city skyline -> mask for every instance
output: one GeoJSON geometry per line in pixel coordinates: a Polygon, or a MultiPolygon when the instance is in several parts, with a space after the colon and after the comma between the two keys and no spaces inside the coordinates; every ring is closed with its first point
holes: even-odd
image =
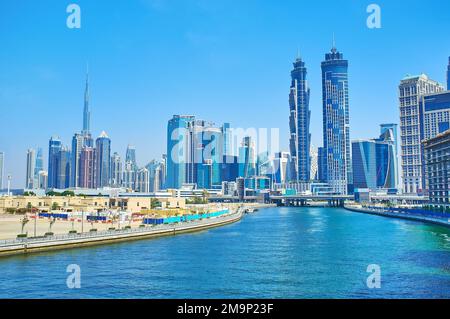
{"type": "MultiPolygon", "coordinates": [[[[418,2],[405,12],[399,12],[401,5],[381,2],[383,10],[383,29],[371,31],[365,27],[365,4],[339,4],[341,10],[357,16],[352,22],[344,21],[338,26],[333,18],[317,27],[323,35],[322,41],[312,41],[312,34],[289,32],[280,37],[278,50],[245,46],[238,57],[235,45],[223,51],[220,43],[208,49],[201,49],[196,41],[204,40],[182,28],[178,31],[185,35],[182,52],[176,54],[165,45],[157,54],[172,52],[165,61],[178,61],[183,51],[190,60],[183,73],[197,68],[203,76],[209,75],[220,85],[226,85],[229,93],[213,105],[209,101],[218,91],[198,76],[191,78],[191,93],[186,95],[186,89],[176,85],[178,95],[167,95],[174,82],[165,76],[157,80],[164,98],[153,89],[149,89],[154,82],[153,76],[162,74],[150,56],[144,58],[141,54],[150,50],[149,46],[138,46],[142,52],[136,51],[137,61],[145,67],[139,73],[130,61],[132,67],[110,69],[119,52],[133,55],[131,50],[108,46],[104,49],[94,46],[90,54],[73,58],[68,52],[69,66],[60,59],[51,60],[52,54],[46,49],[45,56],[38,50],[34,56],[29,56],[22,50],[35,47],[31,40],[23,47],[11,47],[19,54],[0,80],[0,103],[8,106],[4,111],[5,123],[2,127],[1,149],[5,154],[4,181],[7,174],[12,174],[12,188],[22,187],[25,179],[26,151],[31,147],[45,147],[49,137],[56,134],[68,145],[74,132],[80,131],[80,111],[83,107],[83,85],[80,80],[84,76],[86,61],[90,63],[91,101],[93,137],[105,129],[114,141],[112,150],[122,156],[127,144],[134,144],[138,150],[138,162],[141,167],[154,158],[159,159],[165,150],[165,122],[174,114],[190,113],[217,123],[230,122],[236,127],[279,127],[281,151],[288,150],[288,116],[286,88],[289,83],[288,71],[298,46],[309,68],[312,119],[311,124],[312,144],[321,147],[321,114],[320,62],[324,53],[329,50],[332,32],[336,33],[337,45],[345,52],[350,64],[351,139],[377,136],[377,124],[389,122],[398,123],[397,86],[406,73],[425,73],[441,83],[445,83],[449,45],[436,41],[448,22],[444,19],[434,23],[429,17],[429,23],[416,36],[430,28],[438,31],[422,41],[435,44],[437,53],[417,54],[408,47],[386,53],[385,30],[400,32],[401,22],[419,15],[427,17],[427,6],[422,7],[418,2]],[[210,53],[216,55],[230,68],[246,65],[243,79],[234,79],[235,85],[231,86],[230,74],[210,60],[199,61],[210,53]],[[254,82],[254,76],[265,79],[259,88],[242,84],[254,82]],[[98,59],[108,50],[118,53],[104,62],[98,59]],[[120,79],[117,83],[111,82],[109,74],[113,69],[120,79]],[[369,127],[361,120],[370,115],[375,124],[369,127]],[[370,90],[372,86],[386,93],[382,98],[370,90]],[[355,38],[366,44],[372,51],[361,45],[356,46],[351,43],[355,38]],[[25,58],[31,58],[30,64],[18,65],[25,58]],[[24,66],[30,67],[28,76],[23,76],[24,66]],[[267,93],[265,97],[257,97],[260,89],[267,93]],[[264,60],[266,72],[258,70],[264,60]],[[15,132],[13,139],[7,137],[9,132],[15,132]],[[245,95],[238,86],[247,87],[245,95]],[[181,94],[187,103],[179,103],[181,94]],[[399,19],[394,23],[394,12],[399,19]],[[149,136],[158,137],[149,142],[149,136]],[[416,60],[421,57],[419,68],[416,60]],[[147,78],[144,73],[154,75],[147,78]],[[224,71],[225,77],[218,77],[224,71]]],[[[55,31],[66,49],[70,45],[92,46],[92,41],[81,43],[97,34],[92,25],[98,25],[91,17],[100,15],[99,6],[82,1],[80,5],[86,13],[82,28],[74,34],[69,30],[55,31]]],[[[147,7],[146,13],[158,18],[154,24],[163,23],[162,17],[179,11],[168,3],[161,8],[147,7]]],[[[224,16],[217,11],[223,4],[206,4],[192,9],[202,16],[210,9],[213,17],[222,21],[224,16]]],[[[213,36],[216,31],[227,42],[234,34],[224,33],[216,21],[208,21],[213,36]]],[[[264,16],[272,9],[278,12],[281,8],[274,4],[262,4],[254,14],[264,16]]],[[[38,6],[35,11],[49,18],[48,27],[58,22],[55,7],[43,14],[38,6]]],[[[145,17],[137,14],[143,26],[138,35],[150,34],[160,40],[152,28],[145,28],[148,23],[145,17]]],[[[239,37],[238,41],[250,40],[250,36],[257,35],[256,43],[263,44],[262,31],[256,32],[253,25],[248,36],[239,37]]],[[[19,26],[4,38],[9,41],[16,35],[25,39],[30,39],[19,26]]],[[[11,52],[2,52],[0,56],[0,63],[11,62],[11,52]]],[[[238,5],[244,12],[255,9],[255,3],[238,5]]],[[[104,31],[108,34],[123,26],[108,25],[104,31]]],[[[124,9],[125,14],[141,7],[123,8],[119,5],[112,11],[124,9]]],[[[317,5],[303,4],[305,10],[318,11],[317,5]]],[[[164,63],[168,76],[173,74],[173,67],[164,63]]],[[[286,25],[273,29],[279,37],[286,25]]],[[[307,19],[303,22],[316,27],[318,22],[307,19]]],[[[125,28],[121,36],[127,36],[130,26],[125,28]]],[[[236,13],[239,24],[243,23],[241,15],[236,13]]],[[[438,1],[444,8],[449,3],[438,1]]],[[[7,16],[5,23],[14,24],[7,16]]],[[[274,34],[268,33],[268,37],[273,41],[274,34]]],[[[330,11],[338,4],[331,4],[330,11]]]]}

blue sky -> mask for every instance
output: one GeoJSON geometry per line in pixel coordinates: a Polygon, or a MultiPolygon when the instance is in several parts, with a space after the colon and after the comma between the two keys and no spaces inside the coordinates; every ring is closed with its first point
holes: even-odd
{"type": "Polygon", "coordinates": [[[226,121],[237,127],[280,128],[281,148],[288,150],[288,131],[290,70],[298,48],[307,65],[311,89],[312,133],[314,145],[320,146],[322,142],[322,117],[320,63],[331,46],[332,36],[335,32],[337,47],[349,61],[351,139],[375,137],[378,133],[378,124],[385,122],[398,122],[397,87],[401,78],[407,74],[427,73],[431,78],[443,82],[450,49],[450,2],[446,0],[371,1],[355,0],[278,1],[234,0],[131,0],[127,1],[51,0],[32,1],[19,0],[0,2],[0,121],[0,151],[5,151],[5,174],[12,173],[14,187],[24,187],[27,148],[41,146],[47,158],[48,138],[58,134],[68,145],[74,132],[81,130],[84,86],[86,63],[89,62],[91,86],[92,131],[96,137],[104,129],[112,139],[112,149],[124,156],[127,143],[136,145],[138,164],[143,165],[165,152],[166,128],[167,120],[174,114],[192,114],[219,124],[226,121]],[[76,2],[81,8],[81,29],[67,29],[66,24],[66,6],[76,2]],[[368,29],[366,7],[374,2],[381,7],[382,29],[368,29]]]}

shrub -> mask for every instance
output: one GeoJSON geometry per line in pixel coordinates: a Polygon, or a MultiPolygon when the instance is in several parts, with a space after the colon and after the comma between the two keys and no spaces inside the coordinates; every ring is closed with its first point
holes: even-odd
{"type": "Polygon", "coordinates": [[[26,238],[27,236],[27,234],[19,234],[18,233],[17,238],[26,238]]]}

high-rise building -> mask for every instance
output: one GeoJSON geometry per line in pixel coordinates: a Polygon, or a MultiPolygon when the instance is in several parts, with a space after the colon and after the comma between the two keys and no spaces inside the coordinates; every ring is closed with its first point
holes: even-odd
{"type": "Polygon", "coordinates": [[[352,158],[354,185],[355,188],[368,188],[373,190],[378,188],[393,189],[397,187],[397,178],[395,151],[395,144],[393,132],[391,129],[384,131],[378,139],[352,141],[352,158]]]}
{"type": "Polygon", "coordinates": [[[36,185],[39,185],[38,181],[39,173],[39,172],[44,170],[43,151],[41,147],[39,147],[37,148],[35,166],[34,176],[36,183],[37,181],[36,185]]]}
{"type": "Polygon", "coordinates": [[[232,151],[231,142],[231,134],[230,123],[224,123],[222,126],[223,145],[223,155],[233,155],[232,151]]]}
{"type": "Polygon", "coordinates": [[[71,162],[71,175],[70,186],[76,188],[79,186],[80,171],[79,166],[80,156],[82,148],[85,146],[85,136],[81,134],[77,133],[75,133],[72,139],[71,162]]]}
{"type": "Polygon", "coordinates": [[[49,144],[48,168],[48,188],[57,188],[58,180],[58,166],[59,164],[58,157],[61,150],[62,146],[61,140],[57,137],[51,137],[49,144]]]}
{"type": "Polygon", "coordinates": [[[122,163],[120,155],[116,152],[112,155],[111,160],[111,186],[114,187],[118,187],[122,186],[122,163]]]}
{"type": "Polygon", "coordinates": [[[83,124],[82,135],[86,136],[91,134],[90,133],[90,117],[89,98],[90,98],[89,91],[89,73],[87,70],[86,78],[86,82],[84,98],[83,120],[83,124]]]}
{"type": "Polygon", "coordinates": [[[35,187],[35,173],[36,155],[35,150],[30,148],[27,152],[27,158],[26,175],[26,179],[25,188],[30,189],[34,189],[35,187]]]}
{"type": "Polygon", "coordinates": [[[244,137],[240,148],[239,149],[239,156],[238,160],[239,166],[239,177],[248,178],[256,175],[256,161],[255,146],[253,141],[250,136],[244,137]]]}
{"type": "Polygon", "coordinates": [[[136,191],[148,193],[150,190],[149,175],[149,171],[145,168],[140,168],[137,173],[136,184],[136,191]]]}
{"type": "Polygon", "coordinates": [[[87,189],[95,188],[95,155],[96,153],[93,147],[86,146],[82,148],[80,155],[80,162],[79,171],[80,169],[79,187],[84,188],[89,188],[87,189]]]}
{"type": "Polygon", "coordinates": [[[187,144],[188,124],[196,118],[194,116],[186,115],[174,115],[173,118],[168,121],[167,134],[167,171],[166,188],[181,188],[182,184],[187,182],[187,171],[186,167],[188,162],[188,146],[187,144]]]}
{"type": "Polygon", "coordinates": [[[136,176],[137,172],[138,171],[134,170],[133,165],[131,161],[127,161],[124,165],[122,182],[122,186],[128,189],[133,190],[136,188],[136,176]]]}
{"type": "Polygon", "coordinates": [[[450,91],[443,92],[421,96],[419,104],[421,123],[424,123],[420,127],[421,141],[430,139],[450,129],[450,91]]]}
{"type": "Polygon", "coordinates": [[[326,181],[336,194],[346,194],[352,191],[352,173],[349,116],[348,81],[348,61],[343,59],[343,54],[338,52],[334,44],[331,51],[325,55],[325,61],[321,62],[322,75],[323,115],[323,148],[326,158],[326,167],[324,171],[326,174],[326,181]]]}
{"type": "Polygon", "coordinates": [[[48,181],[48,175],[47,171],[41,170],[38,174],[38,180],[37,178],[38,183],[38,185],[37,183],[39,189],[47,189],[48,181]]]}
{"type": "Polygon", "coordinates": [[[430,139],[423,141],[424,151],[424,158],[425,172],[429,193],[430,204],[439,207],[446,209],[450,209],[450,169],[449,171],[450,163],[450,129],[430,139]]]}
{"type": "Polygon", "coordinates": [[[394,149],[395,155],[394,154],[396,176],[395,177],[396,183],[395,181],[396,187],[394,188],[398,189],[402,189],[402,184],[400,170],[400,156],[399,152],[400,144],[399,146],[398,124],[392,123],[387,123],[385,124],[380,124],[380,134],[382,135],[389,131],[393,138],[394,149]]]}
{"type": "Polygon", "coordinates": [[[127,147],[125,159],[125,162],[130,162],[134,171],[138,169],[137,165],[136,156],[136,150],[135,146],[131,145],[128,145],[127,147]]]}
{"type": "Polygon", "coordinates": [[[96,155],[95,159],[96,163],[95,167],[96,183],[96,188],[101,188],[110,185],[111,169],[111,141],[107,135],[103,130],[100,135],[96,140],[96,155]]]}
{"type": "Polygon", "coordinates": [[[323,147],[319,147],[318,150],[318,171],[317,173],[319,182],[326,182],[327,178],[326,166],[327,156],[327,155],[324,148],[323,147]]]}
{"type": "Polygon", "coordinates": [[[4,163],[4,152],[0,152],[0,190],[3,189],[3,179],[4,163]]]}
{"type": "Polygon", "coordinates": [[[310,149],[310,163],[311,161],[310,168],[310,179],[313,180],[317,180],[318,166],[318,152],[316,148],[311,144],[310,149]]]}
{"type": "Polygon", "coordinates": [[[401,80],[399,87],[400,128],[401,152],[402,175],[403,187],[404,193],[422,193],[424,189],[421,138],[421,113],[419,104],[423,95],[441,92],[444,88],[439,83],[428,78],[425,74],[417,76],[408,76],[401,80]]]}
{"type": "Polygon", "coordinates": [[[291,161],[289,152],[277,152],[273,161],[273,174],[272,178],[275,183],[280,183],[284,184],[288,182],[289,178],[289,164],[291,161]]]}
{"type": "Polygon", "coordinates": [[[70,162],[71,158],[70,151],[67,147],[63,146],[62,146],[58,153],[56,157],[57,165],[57,179],[56,188],[61,189],[65,189],[70,187],[70,162]]]}
{"type": "Polygon", "coordinates": [[[163,187],[163,180],[162,182],[163,176],[162,178],[164,168],[163,167],[163,163],[155,160],[152,160],[151,162],[147,164],[145,168],[148,170],[149,174],[149,191],[151,192],[155,192],[161,190],[163,187]]]}
{"type": "Polygon", "coordinates": [[[310,180],[310,130],[310,112],[309,107],[310,91],[307,79],[307,70],[304,63],[299,56],[293,64],[293,69],[291,72],[291,82],[289,98],[290,112],[289,124],[290,128],[290,148],[292,164],[292,181],[298,182],[310,180]]]}

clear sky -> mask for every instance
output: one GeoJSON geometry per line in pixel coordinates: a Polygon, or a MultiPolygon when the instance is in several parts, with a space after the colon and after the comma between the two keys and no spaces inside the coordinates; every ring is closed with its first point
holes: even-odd
{"type": "Polygon", "coordinates": [[[406,74],[427,73],[430,77],[443,83],[450,50],[450,2],[446,0],[339,0],[292,1],[234,0],[129,0],[125,1],[87,0],[47,0],[33,1],[17,0],[0,2],[0,151],[5,151],[5,174],[12,173],[14,187],[25,187],[26,149],[43,146],[46,164],[49,137],[56,134],[69,146],[73,132],[81,131],[86,62],[89,62],[91,89],[91,127],[95,138],[104,129],[112,139],[112,150],[124,155],[128,142],[136,146],[138,165],[144,165],[154,158],[158,159],[165,150],[167,120],[174,114],[189,114],[218,123],[229,122],[235,127],[280,128],[281,148],[287,150],[288,132],[290,70],[298,48],[307,65],[311,89],[312,137],[315,146],[322,145],[321,62],[331,46],[334,32],[337,47],[349,61],[351,139],[378,136],[380,122],[398,122],[397,85],[406,74]],[[367,5],[377,3],[381,9],[382,29],[370,29],[366,27],[367,5]],[[81,6],[81,29],[68,29],[66,8],[71,2],[81,6]]]}

